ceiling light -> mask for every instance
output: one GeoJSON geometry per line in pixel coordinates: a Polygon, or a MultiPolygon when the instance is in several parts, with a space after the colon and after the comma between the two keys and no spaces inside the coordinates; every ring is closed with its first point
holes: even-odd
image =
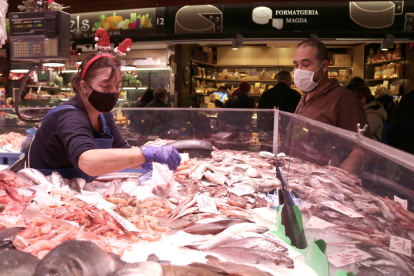
{"type": "Polygon", "coordinates": [[[80,55],[81,55],[83,51],[82,52],[82,48],[77,48],[76,51],[77,49],[77,54],[80,55]]]}
{"type": "Polygon", "coordinates": [[[381,50],[383,51],[387,51],[388,49],[388,39],[383,39],[381,43],[381,50]]]}
{"type": "Polygon", "coordinates": [[[232,42],[232,49],[234,50],[238,50],[239,44],[237,39],[233,39],[232,42]]]}
{"type": "Polygon", "coordinates": [[[66,65],[63,63],[54,63],[50,62],[48,63],[43,63],[43,66],[52,67],[61,67],[66,65]]]}
{"type": "Polygon", "coordinates": [[[80,65],[82,62],[83,61],[78,61],[75,63],[80,65]]]}
{"type": "Polygon", "coordinates": [[[11,70],[10,71],[10,72],[15,73],[26,73],[30,70],[26,69],[13,69],[11,70]]]}

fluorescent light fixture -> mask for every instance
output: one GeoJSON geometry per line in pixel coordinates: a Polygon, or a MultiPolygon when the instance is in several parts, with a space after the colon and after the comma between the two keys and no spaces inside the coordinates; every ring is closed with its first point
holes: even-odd
{"type": "Polygon", "coordinates": [[[139,68],[132,66],[122,66],[121,69],[121,71],[144,71],[155,70],[153,71],[158,70],[170,70],[170,68],[169,67],[157,68],[139,68]]]}
{"type": "Polygon", "coordinates": [[[80,65],[82,62],[83,61],[78,61],[75,63],[80,65]]]}
{"type": "Polygon", "coordinates": [[[49,62],[51,63],[43,63],[43,66],[52,67],[61,67],[66,65],[63,63],[55,63],[49,62]]]}
{"type": "Polygon", "coordinates": [[[26,73],[30,70],[28,69],[13,69],[11,70],[10,71],[10,72],[15,73],[26,73]]]}
{"type": "Polygon", "coordinates": [[[147,87],[123,87],[122,89],[128,90],[143,89],[147,89],[147,87]]]}
{"type": "Polygon", "coordinates": [[[70,99],[59,99],[62,101],[68,101],[70,99]]]}
{"type": "Polygon", "coordinates": [[[77,70],[65,70],[61,73],[76,73],[79,71],[77,70]]]}
{"type": "Polygon", "coordinates": [[[69,91],[73,89],[71,88],[61,88],[61,90],[69,91]]]}
{"type": "Polygon", "coordinates": [[[129,71],[134,70],[137,68],[134,66],[122,66],[121,69],[121,71],[129,71]]]}
{"type": "Polygon", "coordinates": [[[234,50],[238,50],[239,45],[238,44],[238,40],[237,39],[233,39],[232,42],[232,49],[234,50]]]}

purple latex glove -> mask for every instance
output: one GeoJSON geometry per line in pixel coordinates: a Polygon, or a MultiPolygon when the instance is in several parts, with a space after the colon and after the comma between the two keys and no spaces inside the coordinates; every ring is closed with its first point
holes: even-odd
{"type": "Polygon", "coordinates": [[[172,146],[167,145],[160,147],[148,146],[144,146],[140,147],[142,152],[146,159],[146,162],[142,164],[142,168],[152,170],[152,162],[155,162],[163,164],[167,164],[170,170],[175,171],[181,162],[181,157],[176,149],[172,146]]]}

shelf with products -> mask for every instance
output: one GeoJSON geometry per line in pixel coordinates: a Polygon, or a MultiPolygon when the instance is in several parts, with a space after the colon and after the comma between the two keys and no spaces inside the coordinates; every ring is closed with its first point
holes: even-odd
{"type": "Polygon", "coordinates": [[[373,82],[387,80],[402,80],[405,78],[401,77],[399,78],[388,78],[372,79],[365,79],[366,82],[373,82]]]}
{"type": "Polygon", "coordinates": [[[372,63],[365,63],[365,66],[375,66],[379,65],[386,64],[394,62],[403,62],[406,60],[403,58],[399,58],[401,59],[395,59],[378,62],[372,63]]]}
{"type": "Polygon", "coordinates": [[[381,51],[380,44],[369,44],[364,46],[365,52],[364,74],[365,78],[364,81],[368,83],[372,91],[375,91],[375,87],[377,87],[385,81],[386,88],[392,89],[391,83],[398,83],[397,89],[399,90],[398,93],[402,93],[404,91],[405,77],[405,47],[401,47],[406,44],[395,43],[393,48],[386,51],[381,51]]]}
{"type": "Polygon", "coordinates": [[[193,76],[192,78],[199,80],[205,80],[215,82],[239,82],[243,81],[256,82],[277,82],[277,80],[256,80],[238,79],[218,79],[206,78],[193,76]]]}

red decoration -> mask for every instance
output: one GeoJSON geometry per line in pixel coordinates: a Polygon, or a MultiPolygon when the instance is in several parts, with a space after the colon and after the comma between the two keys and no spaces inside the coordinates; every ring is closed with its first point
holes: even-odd
{"type": "Polygon", "coordinates": [[[95,49],[100,50],[104,50],[109,51],[110,49],[110,38],[108,33],[105,29],[101,28],[100,28],[96,31],[95,36],[95,40],[98,41],[95,45],[95,49]]]}
{"type": "Polygon", "coordinates": [[[126,51],[130,51],[130,49],[132,45],[133,42],[132,41],[130,38],[128,38],[124,40],[118,47],[114,49],[114,52],[119,55],[124,57],[126,55],[126,51]]]}

